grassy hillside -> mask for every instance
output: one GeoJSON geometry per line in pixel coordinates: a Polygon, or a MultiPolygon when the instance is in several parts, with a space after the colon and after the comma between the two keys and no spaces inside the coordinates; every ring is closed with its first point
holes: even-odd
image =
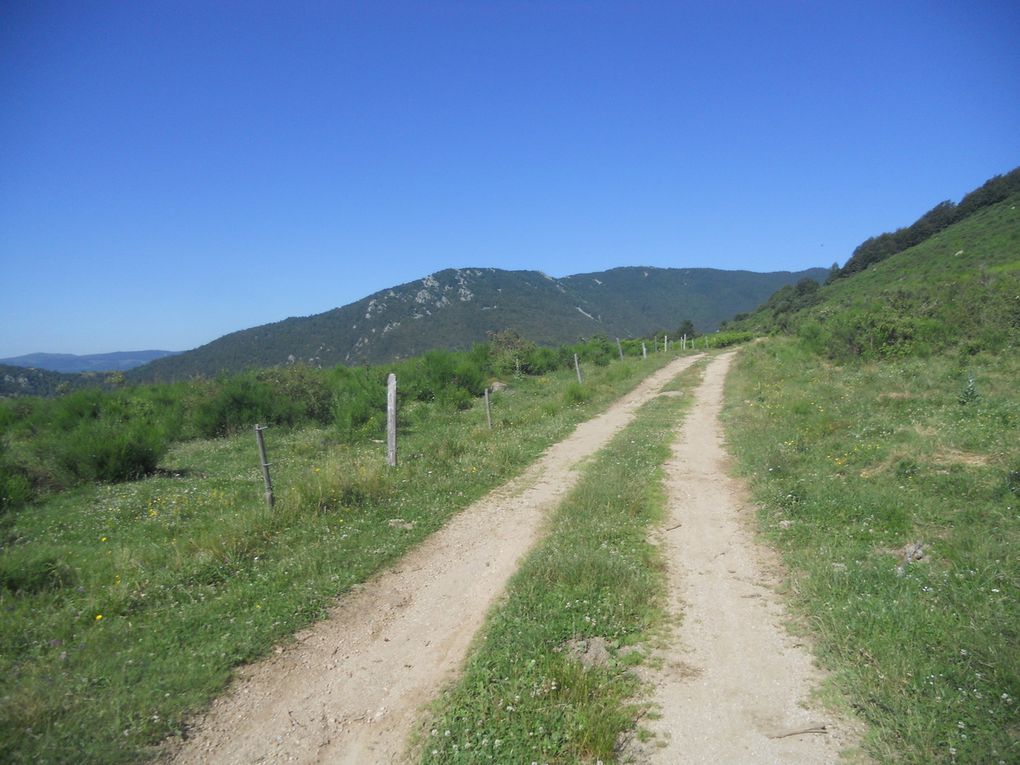
{"type": "Polygon", "coordinates": [[[994,177],[978,188],[964,196],[959,205],[947,200],[940,203],[912,224],[895,231],[870,238],[857,247],[851,257],[844,266],[833,274],[833,278],[843,278],[868,268],[897,253],[901,252],[930,238],[949,226],[962,221],[988,207],[996,204],[1020,192],[1020,167],[1006,174],[994,177]]]}
{"type": "Polygon", "coordinates": [[[860,272],[816,289],[783,288],[753,315],[727,326],[765,332],[795,332],[804,338],[812,348],[833,358],[878,358],[902,355],[929,355],[951,347],[998,352],[1017,347],[1020,325],[1020,194],[1014,194],[1003,202],[987,207],[919,244],[860,272]]]}
{"type": "Polygon", "coordinates": [[[789,570],[788,589],[805,628],[815,637],[822,661],[833,673],[832,683],[870,727],[867,747],[880,763],[1003,763],[1020,761],[1020,557],[1020,355],[1020,195],[1014,195],[867,269],[818,289],[788,288],[743,323],[777,335],[744,351],[729,381],[726,412],[728,440],[761,505],[761,527],[783,553],[789,570]]]}
{"type": "Polygon", "coordinates": [[[197,349],[141,367],[128,373],[130,380],[151,381],[215,375],[221,371],[303,362],[316,366],[377,363],[419,355],[432,348],[466,349],[485,340],[490,333],[511,329],[541,345],[554,346],[601,334],[611,338],[646,336],[658,330],[672,331],[688,318],[702,332],[716,329],[724,319],[757,306],[779,287],[805,277],[824,278],[824,269],[766,274],[698,269],[623,268],[610,271],[555,279],[536,271],[503,271],[495,269],[451,269],[377,293],[355,303],[315,316],[296,318],[232,333],[197,349]]]}

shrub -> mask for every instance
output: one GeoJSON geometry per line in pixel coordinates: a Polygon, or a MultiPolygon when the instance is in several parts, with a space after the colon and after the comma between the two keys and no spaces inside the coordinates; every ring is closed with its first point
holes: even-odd
{"type": "Polygon", "coordinates": [[[245,374],[221,380],[217,391],[209,398],[199,404],[194,418],[199,433],[207,437],[219,437],[259,423],[291,425],[299,419],[300,407],[297,403],[274,391],[270,384],[249,374],[245,374]]]}
{"type": "Polygon", "coordinates": [[[524,339],[520,334],[513,330],[505,330],[501,332],[490,334],[490,363],[493,373],[499,376],[529,374],[529,364],[533,359],[537,346],[531,341],[524,339]]]}
{"type": "Polygon", "coordinates": [[[50,439],[48,448],[64,478],[71,483],[82,481],[118,482],[138,479],[155,471],[159,461],[165,454],[168,446],[166,438],[157,426],[141,421],[126,423],[84,419],[73,431],[50,439]]]}
{"type": "Polygon", "coordinates": [[[291,403],[296,410],[296,416],[322,424],[328,424],[334,417],[334,397],[332,388],[324,372],[302,364],[285,367],[276,367],[259,372],[258,381],[269,385],[275,398],[281,398],[291,403]]]}
{"type": "Polygon", "coordinates": [[[334,428],[341,440],[351,441],[381,427],[382,423],[375,421],[380,419],[386,409],[386,395],[384,383],[363,369],[351,369],[340,367],[335,371],[334,391],[332,401],[332,415],[334,428]]]}
{"type": "Polygon", "coordinates": [[[419,401],[434,401],[442,405],[460,409],[470,407],[471,397],[483,394],[485,377],[484,371],[477,361],[480,354],[455,353],[445,350],[432,350],[402,370],[401,376],[403,389],[407,395],[419,401]]]}

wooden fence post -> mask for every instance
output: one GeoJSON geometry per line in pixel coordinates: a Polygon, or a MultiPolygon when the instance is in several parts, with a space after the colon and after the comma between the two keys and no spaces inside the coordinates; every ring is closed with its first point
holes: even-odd
{"type": "Polygon", "coordinates": [[[261,466],[264,480],[265,494],[266,503],[271,510],[274,506],[275,502],[267,457],[263,434],[264,427],[256,423],[255,428],[256,438],[259,451],[261,466]]]}
{"type": "Polygon", "coordinates": [[[646,344],[642,341],[642,355],[643,359],[647,359],[647,348],[646,344]]]}
{"type": "Polygon", "coordinates": [[[583,382],[582,380],[582,376],[579,364],[578,354],[576,352],[574,355],[574,361],[577,378],[579,384],[583,382]]]}
{"type": "Polygon", "coordinates": [[[387,380],[387,462],[390,467],[396,466],[397,462],[396,426],[397,394],[397,382],[395,373],[389,373],[387,380]]]}
{"type": "Polygon", "coordinates": [[[619,355],[621,362],[624,358],[624,354],[622,349],[622,345],[620,340],[617,336],[616,341],[618,347],[619,355]]]}
{"type": "Polygon", "coordinates": [[[485,406],[487,419],[488,429],[491,430],[492,426],[490,399],[489,387],[486,387],[484,392],[485,406]]]}

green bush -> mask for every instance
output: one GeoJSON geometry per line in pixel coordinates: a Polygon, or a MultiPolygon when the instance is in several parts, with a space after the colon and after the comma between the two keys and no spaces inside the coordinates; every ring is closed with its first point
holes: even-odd
{"type": "Polygon", "coordinates": [[[334,428],[341,440],[349,442],[364,436],[369,432],[381,430],[382,420],[386,407],[386,394],[384,382],[367,370],[338,367],[334,372],[332,407],[332,420],[334,428]]]}
{"type": "Polygon", "coordinates": [[[141,421],[126,423],[84,419],[73,431],[49,439],[48,448],[66,484],[83,481],[118,482],[138,479],[155,471],[168,446],[167,440],[157,426],[141,421]]]}
{"type": "Polygon", "coordinates": [[[401,369],[398,375],[401,387],[407,396],[422,402],[434,401],[444,406],[460,409],[470,406],[471,398],[482,394],[485,387],[485,371],[477,361],[480,355],[476,350],[471,353],[456,353],[446,350],[432,350],[401,369]]]}
{"type": "Polygon", "coordinates": [[[270,368],[259,373],[257,381],[269,385],[275,396],[289,401],[297,411],[298,417],[325,425],[333,420],[335,412],[334,391],[323,371],[305,365],[299,364],[293,366],[270,368]]]}
{"type": "Polygon", "coordinates": [[[206,437],[219,437],[258,424],[292,425],[300,419],[301,408],[298,403],[275,391],[269,383],[258,379],[251,374],[222,379],[213,395],[200,403],[195,414],[195,422],[199,433],[206,437]]]}

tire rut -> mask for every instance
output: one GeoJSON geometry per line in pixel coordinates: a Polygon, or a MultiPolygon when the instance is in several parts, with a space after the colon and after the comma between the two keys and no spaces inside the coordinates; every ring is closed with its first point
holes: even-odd
{"type": "Polygon", "coordinates": [[[656,734],[657,746],[640,746],[632,754],[638,761],[665,764],[725,762],[788,765],[843,762],[843,751],[855,744],[855,725],[811,704],[811,693],[824,681],[803,641],[792,637],[782,625],[788,619],[774,588],[777,563],[753,538],[753,512],[741,483],[729,477],[720,419],[723,383],[735,352],[716,357],[709,366],[666,465],[669,516],[659,537],[667,563],[671,613],[683,616],[672,646],[660,652],[663,670],[649,678],[653,684],[652,702],[662,716],[644,726],[656,734]]]}

